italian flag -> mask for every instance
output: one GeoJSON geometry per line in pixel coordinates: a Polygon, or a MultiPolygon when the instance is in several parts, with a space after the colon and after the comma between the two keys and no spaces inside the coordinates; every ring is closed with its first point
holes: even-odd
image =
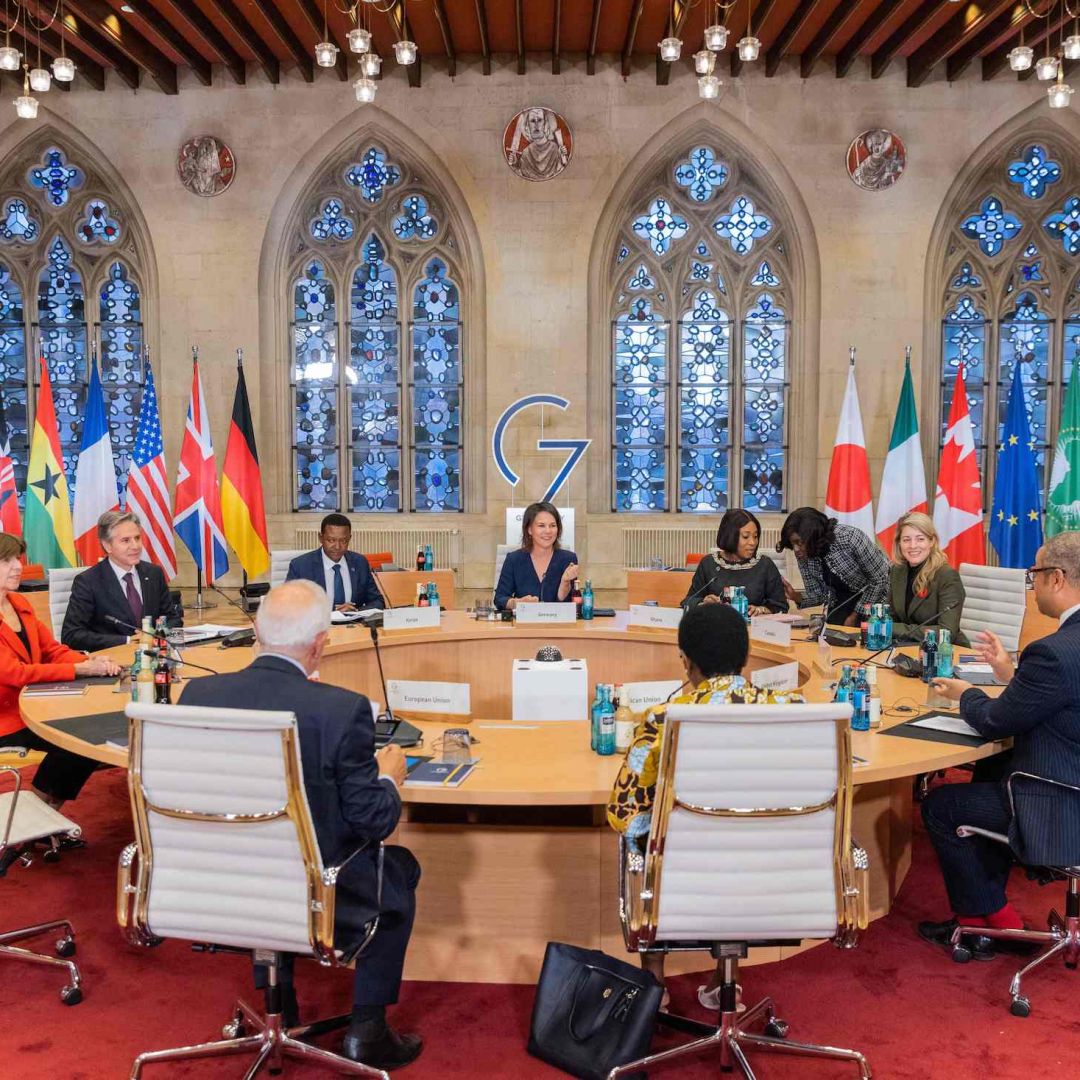
{"type": "Polygon", "coordinates": [[[831,462],[826,496],[825,513],[843,523],[860,529],[874,540],[874,526],[869,467],[855,378],[854,361],[849,370],[843,405],[831,462]]]}
{"type": "Polygon", "coordinates": [[[883,469],[876,520],[877,540],[887,554],[891,553],[896,526],[902,516],[913,511],[926,512],[928,507],[924,467],[921,453],[915,399],[909,361],[905,361],[905,371],[887,456],[883,469]]]}
{"type": "Polygon", "coordinates": [[[964,562],[981,565],[985,563],[981,482],[972,426],[961,364],[957,372],[944,443],[941,452],[934,511],[934,521],[943,550],[954,569],[964,562]]]}

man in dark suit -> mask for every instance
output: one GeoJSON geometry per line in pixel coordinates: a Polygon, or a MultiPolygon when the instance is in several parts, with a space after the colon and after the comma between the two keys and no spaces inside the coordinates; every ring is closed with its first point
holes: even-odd
{"type": "MultiPolygon", "coordinates": [[[[236,673],[191,679],[181,695],[180,704],[292,711],[297,718],[304,783],[324,866],[344,866],[336,882],[335,948],[346,952],[363,938],[366,924],[378,914],[379,920],[375,935],[356,963],[352,1020],[342,1048],[346,1056],[377,1068],[394,1068],[413,1061],[423,1045],[416,1035],[400,1035],[386,1024],[385,1006],[396,1003],[415,910],[415,891],[421,870],[412,854],[404,847],[386,846],[380,899],[376,877],[378,844],[395,830],[401,813],[399,787],[406,775],[404,752],[396,745],[375,752],[372,710],[367,697],[309,679],[317,669],[328,638],[330,612],[321,586],[298,580],[272,589],[260,606],[255,623],[258,656],[248,668],[236,673]]],[[[295,1023],[296,1001],[290,962],[282,972],[287,1022],[295,1023]]]]}
{"type": "MultiPolygon", "coordinates": [[[[959,679],[935,679],[934,688],[960,704],[960,716],[983,736],[994,740],[1012,737],[1015,743],[1005,777],[1022,772],[1072,785],[1080,785],[1080,532],[1068,532],[1049,539],[1039,551],[1028,575],[1040,613],[1060,620],[1058,631],[1027,646],[1016,667],[996,636],[984,631],[974,646],[982,661],[990,664],[998,680],[1008,684],[997,699],[959,679]]],[[[1072,835],[1062,802],[1044,785],[1018,778],[1013,783],[1017,817],[1013,817],[1004,783],[984,782],[946,785],[933,790],[922,804],[923,819],[938,856],[955,918],[939,923],[921,922],[918,933],[933,943],[947,945],[957,924],[1005,929],[1022,929],[1022,919],[1006,898],[1006,886],[1014,855],[1009,846],[977,837],[960,838],[956,833],[957,826],[969,825],[1007,835],[1015,852],[1025,864],[1056,865],[1077,849],[1080,837],[1072,835]]],[[[973,937],[975,958],[988,959],[1010,945],[1001,938],[973,937]]]]}
{"type": "Polygon", "coordinates": [[[108,511],[100,517],[97,528],[98,539],[107,557],[75,577],[61,633],[61,642],[70,648],[90,652],[123,644],[140,628],[144,617],[157,618],[164,615],[171,626],[183,625],[182,608],[172,598],[162,569],[143,559],[142,529],[139,518],[131,512],[108,511]]]}
{"type": "Polygon", "coordinates": [[[286,580],[308,580],[324,588],[331,600],[335,611],[350,611],[384,607],[384,601],[365,556],[348,550],[351,534],[351,523],[347,517],[338,513],[331,513],[322,520],[320,528],[320,549],[298,556],[290,562],[286,580]]]}

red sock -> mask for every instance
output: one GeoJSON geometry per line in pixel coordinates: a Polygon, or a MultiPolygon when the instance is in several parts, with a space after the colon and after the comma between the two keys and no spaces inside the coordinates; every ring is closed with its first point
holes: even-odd
{"type": "Polygon", "coordinates": [[[989,924],[987,918],[980,916],[958,916],[957,921],[958,925],[972,927],[985,927],[989,924]]]}
{"type": "Polygon", "coordinates": [[[1002,908],[995,912],[988,914],[985,919],[987,926],[999,929],[1011,929],[1020,930],[1024,928],[1023,919],[1008,901],[1002,908]]]}

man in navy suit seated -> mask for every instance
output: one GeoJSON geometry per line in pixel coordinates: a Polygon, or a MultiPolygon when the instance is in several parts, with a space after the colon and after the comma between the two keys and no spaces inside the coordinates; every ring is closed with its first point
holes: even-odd
{"type": "MultiPolygon", "coordinates": [[[[421,1053],[421,1039],[414,1035],[400,1035],[386,1024],[386,1007],[397,1002],[415,911],[415,893],[421,868],[407,848],[386,845],[380,893],[377,864],[378,845],[395,831],[403,808],[398,788],[407,775],[404,751],[393,744],[376,752],[374,723],[370,701],[357,693],[312,680],[328,639],[330,614],[321,585],[298,581],[274,587],[263,601],[256,616],[257,656],[251,665],[240,672],[195,678],[185,683],[180,705],[291,711],[297,720],[304,785],[324,866],[341,866],[336,888],[334,946],[345,953],[362,942],[368,922],[378,916],[378,926],[367,948],[357,956],[351,1022],[343,1044],[343,1054],[376,1068],[391,1069],[407,1064],[421,1053]]],[[[285,1024],[292,1027],[299,1021],[291,955],[282,967],[285,1024]]],[[[256,985],[265,985],[266,971],[256,966],[256,985]]]]}
{"type": "Polygon", "coordinates": [[[286,580],[308,580],[324,588],[331,600],[335,611],[350,611],[384,607],[383,599],[365,556],[348,550],[351,534],[351,523],[346,516],[338,513],[331,513],[322,520],[320,528],[320,549],[297,557],[290,562],[286,580]]]}
{"type": "Polygon", "coordinates": [[[143,559],[143,538],[140,519],[131,512],[108,511],[99,518],[97,529],[99,541],[106,557],[77,576],[73,581],[71,594],[61,633],[61,643],[73,649],[91,652],[123,644],[141,628],[144,617],[150,617],[154,622],[163,615],[170,626],[183,625],[182,607],[171,596],[164,573],[160,567],[143,559]]]}
{"type": "MultiPolygon", "coordinates": [[[[1027,572],[1040,613],[1060,620],[1057,632],[1029,644],[1015,666],[996,635],[984,631],[974,646],[982,661],[990,664],[999,682],[1008,684],[997,699],[959,679],[935,679],[934,688],[959,704],[962,718],[988,740],[1012,737],[1015,743],[1005,774],[1026,773],[1072,785],[1080,785],[1080,532],[1066,532],[1049,539],[1036,555],[1035,564],[1027,572]]],[[[922,804],[922,815],[941,866],[955,918],[942,923],[921,922],[918,933],[935,944],[948,945],[956,924],[1021,930],[1023,921],[1007,899],[1006,886],[1014,856],[1009,846],[975,836],[957,837],[957,826],[968,825],[1007,835],[1018,856],[1028,865],[1058,865],[1066,851],[1076,852],[1080,839],[1071,833],[1061,803],[1049,786],[1017,777],[1012,786],[1023,835],[1012,815],[1004,782],[948,784],[933,790],[922,804]]],[[[976,959],[991,959],[995,950],[1031,951],[1030,945],[980,936],[970,938],[976,959]]]]}

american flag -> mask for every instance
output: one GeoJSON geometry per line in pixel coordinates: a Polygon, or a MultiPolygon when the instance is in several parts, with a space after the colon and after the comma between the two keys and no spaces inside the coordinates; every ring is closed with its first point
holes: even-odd
{"type": "Polygon", "coordinates": [[[175,546],[173,536],[171,507],[165,466],[158,405],[152,369],[147,362],[140,418],[127,482],[126,509],[138,514],[143,524],[144,547],[151,560],[162,568],[167,579],[172,579],[177,571],[175,546]]]}
{"type": "Polygon", "coordinates": [[[22,535],[13,460],[11,454],[10,437],[2,394],[0,394],[0,530],[9,534],[22,535]]]}

